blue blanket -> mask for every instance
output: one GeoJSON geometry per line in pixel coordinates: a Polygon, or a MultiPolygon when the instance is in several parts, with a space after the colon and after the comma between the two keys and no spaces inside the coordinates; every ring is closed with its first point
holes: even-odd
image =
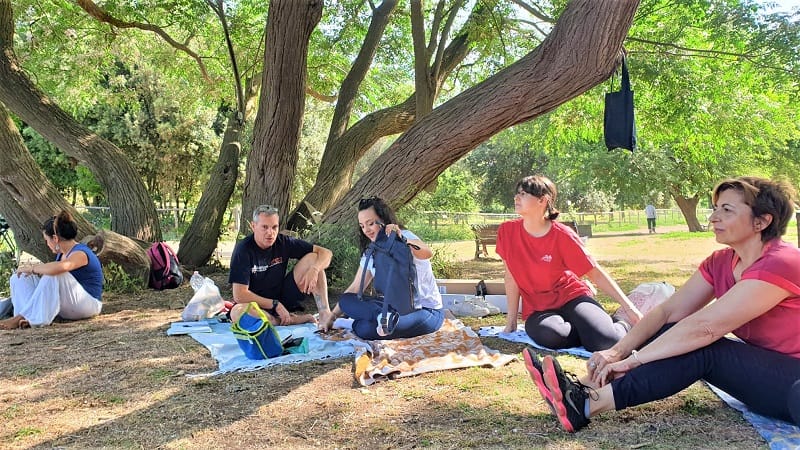
{"type": "Polygon", "coordinates": [[[800,449],[800,427],[794,425],[783,421],[763,416],[750,411],[745,405],[725,392],[710,384],[706,383],[712,391],[731,407],[741,412],[746,420],[751,423],[759,434],[766,440],[769,445],[771,450],[789,450],[800,449]]]}
{"type": "Polygon", "coordinates": [[[210,350],[211,356],[219,363],[219,369],[211,373],[190,375],[191,376],[212,376],[237,371],[253,371],[276,365],[298,363],[307,361],[348,356],[355,354],[355,348],[352,340],[336,341],[322,339],[321,335],[315,333],[317,327],[312,324],[306,324],[276,327],[282,340],[291,335],[296,338],[305,336],[308,346],[308,353],[290,354],[264,360],[251,360],[245,356],[230,329],[230,323],[221,323],[214,319],[206,319],[211,329],[211,333],[189,333],[191,337],[210,350]]]}
{"type": "Polygon", "coordinates": [[[490,337],[494,337],[514,342],[526,344],[545,351],[570,354],[576,356],[584,358],[589,358],[592,354],[583,347],[578,347],[555,350],[542,346],[533,341],[523,330],[519,330],[509,333],[503,333],[504,326],[489,326],[485,327],[481,327],[478,332],[479,336],[490,337]]]}
{"type": "MultiPolygon", "coordinates": [[[[706,383],[711,389],[716,394],[728,405],[742,413],[744,417],[768,443],[771,450],[800,450],[800,428],[787,422],[763,416],[752,412],[744,404],[712,385],[706,383]]],[[[504,326],[480,327],[479,335],[495,337],[513,342],[526,344],[547,351],[565,353],[580,357],[587,358],[591,356],[591,352],[589,352],[582,347],[554,350],[538,345],[522,329],[511,333],[503,333],[504,326]]]]}

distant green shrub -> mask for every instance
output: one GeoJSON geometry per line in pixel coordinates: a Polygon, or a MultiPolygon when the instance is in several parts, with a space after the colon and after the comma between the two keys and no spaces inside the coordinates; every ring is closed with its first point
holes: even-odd
{"type": "Polygon", "coordinates": [[[132,277],[119,265],[113,262],[103,265],[104,283],[104,290],[108,292],[126,294],[138,293],[144,289],[143,281],[137,277],[132,277]]]}
{"type": "Polygon", "coordinates": [[[16,262],[13,253],[9,252],[0,252],[0,297],[6,297],[10,296],[10,291],[9,282],[11,275],[16,271],[16,262]]]}
{"type": "Polygon", "coordinates": [[[461,264],[455,259],[455,251],[452,250],[445,245],[434,250],[433,256],[431,259],[431,264],[436,278],[453,279],[461,278],[463,274],[463,269],[461,264]]]}
{"type": "Polygon", "coordinates": [[[333,257],[330,266],[326,271],[329,285],[335,289],[342,290],[348,286],[353,278],[358,268],[361,254],[358,245],[358,237],[354,228],[349,227],[345,228],[330,224],[315,225],[304,238],[332,251],[333,257]]]}
{"type": "Polygon", "coordinates": [[[416,223],[408,224],[407,227],[424,241],[429,242],[451,241],[470,240],[474,239],[474,235],[468,224],[453,224],[433,226],[425,223],[417,222],[416,223]]]}

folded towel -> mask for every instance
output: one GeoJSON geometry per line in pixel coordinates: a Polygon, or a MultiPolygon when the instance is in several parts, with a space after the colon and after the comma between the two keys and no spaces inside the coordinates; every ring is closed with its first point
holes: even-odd
{"type": "Polygon", "coordinates": [[[283,340],[290,335],[295,338],[305,337],[308,345],[308,353],[293,353],[263,360],[251,360],[245,356],[230,329],[230,323],[221,323],[214,319],[208,319],[206,322],[211,329],[211,333],[189,333],[191,337],[210,350],[211,356],[219,363],[219,369],[211,373],[188,375],[192,377],[201,376],[212,376],[237,371],[253,371],[276,365],[300,363],[307,361],[348,356],[355,353],[355,341],[350,339],[340,340],[326,339],[316,332],[316,326],[312,324],[305,324],[289,326],[277,326],[277,330],[283,340]]]}
{"type": "Polygon", "coordinates": [[[366,386],[382,380],[411,376],[433,371],[479,366],[492,367],[500,367],[517,358],[513,355],[507,355],[484,346],[474,331],[456,319],[445,319],[441,328],[433,333],[413,338],[375,341],[361,341],[357,348],[355,367],[355,376],[361,385],[366,386]]]}
{"type": "Polygon", "coordinates": [[[494,337],[513,342],[526,344],[545,351],[570,354],[578,357],[587,358],[591,357],[591,352],[587,351],[584,347],[577,347],[553,350],[540,345],[535,342],[526,334],[524,330],[519,330],[509,333],[503,333],[504,326],[489,326],[485,327],[481,327],[478,332],[479,336],[490,337],[494,337]]]}

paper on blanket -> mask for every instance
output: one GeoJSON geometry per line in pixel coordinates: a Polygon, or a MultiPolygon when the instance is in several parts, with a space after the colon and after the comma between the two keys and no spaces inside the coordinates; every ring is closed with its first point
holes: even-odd
{"type": "Polygon", "coordinates": [[[166,332],[168,336],[189,334],[192,333],[210,333],[212,330],[208,323],[204,321],[192,321],[188,322],[174,322],[166,332]]]}
{"type": "Polygon", "coordinates": [[[527,344],[542,350],[552,352],[565,353],[584,358],[589,358],[592,353],[588,351],[583,347],[577,347],[554,350],[540,345],[535,342],[522,330],[518,329],[511,333],[507,333],[503,332],[504,326],[489,326],[487,327],[481,327],[478,332],[479,336],[490,337],[495,337],[513,342],[527,344]]]}
{"type": "Polygon", "coordinates": [[[282,340],[291,334],[295,338],[306,337],[308,345],[308,353],[296,354],[290,354],[264,360],[251,360],[245,356],[230,329],[230,323],[215,323],[213,318],[208,320],[212,333],[192,333],[188,335],[209,349],[212,357],[217,361],[219,366],[218,370],[211,373],[188,375],[192,377],[212,376],[237,371],[253,371],[276,365],[301,363],[306,361],[349,356],[356,352],[353,340],[335,340],[325,339],[317,333],[315,324],[305,324],[289,326],[280,326],[276,328],[282,340]]]}
{"type": "Polygon", "coordinates": [[[771,450],[792,450],[800,448],[800,427],[794,425],[780,420],[767,417],[757,414],[749,410],[747,406],[713,385],[706,383],[712,391],[718,395],[721,399],[731,407],[741,412],[746,420],[751,423],[756,430],[768,443],[771,450]]]}
{"type": "Polygon", "coordinates": [[[362,341],[357,351],[355,366],[355,376],[361,385],[366,386],[382,380],[411,376],[434,371],[481,366],[500,367],[518,358],[514,355],[507,355],[484,346],[474,331],[456,319],[445,319],[441,328],[433,333],[413,338],[378,341],[362,341]]]}

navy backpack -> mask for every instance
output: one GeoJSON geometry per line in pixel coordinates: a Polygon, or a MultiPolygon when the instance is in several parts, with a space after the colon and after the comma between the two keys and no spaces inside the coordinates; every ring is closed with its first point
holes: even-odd
{"type": "Polygon", "coordinates": [[[392,334],[400,316],[408,314],[415,311],[414,298],[416,291],[416,272],[410,247],[420,248],[415,245],[408,243],[405,237],[397,233],[391,233],[387,236],[382,227],[375,241],[370,243],[365,252],[365,269],[363,273],[358,293],[358,298],[362,299],[366,270],[372,258],[375,271],[373,285],[382,300],[383,306],[379,324],[385,335],[392,334]]]}

